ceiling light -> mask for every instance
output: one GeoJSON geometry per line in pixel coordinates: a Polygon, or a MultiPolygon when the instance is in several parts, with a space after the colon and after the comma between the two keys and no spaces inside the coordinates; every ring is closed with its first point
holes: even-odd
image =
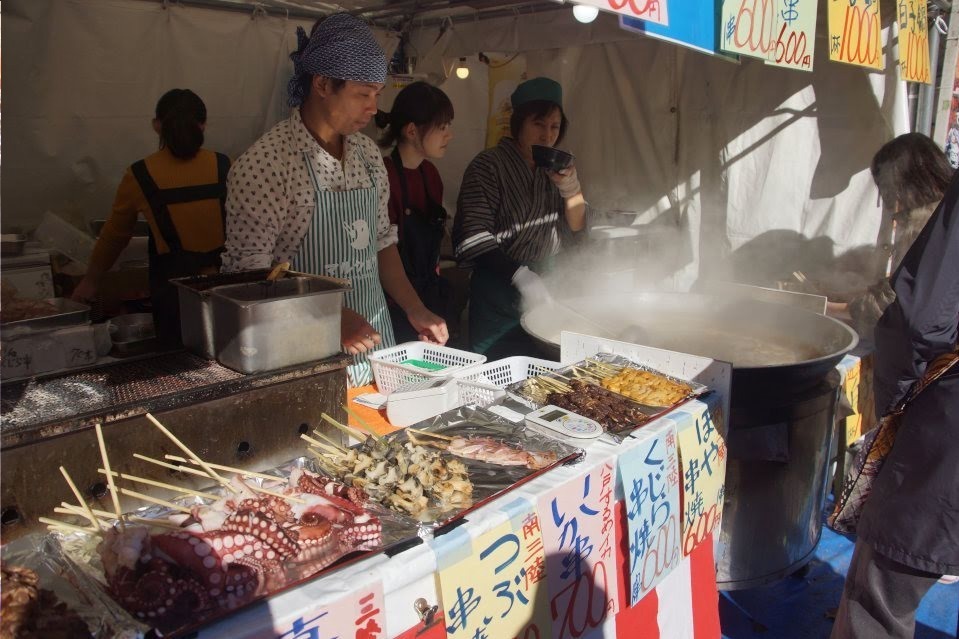
{"type": "Polygon", "coordinates": [[[582,23],[589,23],[595,20],[600,10],[594,6],[579,4],[573,5],[573,13],[576,20],[582,23]]]}
{"type": "Polygon", "coordinates": [[[466,57],[461,57],[456,67],[456,76],[461,79],[466,79],[469,75],[469,70],[466,64],[466,57]]]}

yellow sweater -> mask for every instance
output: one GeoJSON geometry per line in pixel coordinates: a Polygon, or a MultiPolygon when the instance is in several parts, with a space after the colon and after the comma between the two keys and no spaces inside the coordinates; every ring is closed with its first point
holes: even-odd
{"type": "MultiPolygon", "coordinates": [[[[103,227],[92,254],[89,266],[92,272],[103,272],[109,270],[132,237],[138,214],[142,214],[151,227],[158,254],[165,254],[170,250],[160,233],[149,205],[131,170],[127,168],[118,188],[110,216],[103,227]]],[[[225,239],[219,199],[208,199],[171,205],[167,208],[184,250],[200,252],[208,252],[223,246],[225,239]]],[[[194,158],[186,160],[176,158],[168,149],[164,148],[145,158],[147,169],[159,189],[216,184],[218,177],[215,153],[202,148],[194,158]]]]}

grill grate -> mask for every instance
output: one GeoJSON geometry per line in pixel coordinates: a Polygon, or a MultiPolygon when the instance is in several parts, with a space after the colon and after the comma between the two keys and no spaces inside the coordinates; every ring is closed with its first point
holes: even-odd
{"type": "Polygon", "coordinates": [[[84,414],[107,412],[121,407],[141,404],[160,397],[197,390],[207,386],[245,377],[214,362],[184,353],[173,353],[149,359],[121,363],[90,371],[44,380],[26,380],[2,386],[0,398],[0,427],[4,430],[24,427],[84,414]]]}

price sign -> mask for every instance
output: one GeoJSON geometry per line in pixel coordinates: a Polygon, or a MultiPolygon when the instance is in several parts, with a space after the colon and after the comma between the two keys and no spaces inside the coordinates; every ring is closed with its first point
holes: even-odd
{"type": "Polygon", "coordinates": [[[812,71],[817,7],[817,0],[724,0],[722,6],[721,49],[728,52],[764,59],[767,63],[808,71],[812,71]]]}
{"type": "Polygon", "coordinates": [[[704,405],[700,412],[694,416],[694,426],[682,429],[678,434],[682,473],[684,510],[683,517],[683,555],[689,555],[717,527],[721,519],[724,489],[726,458],[726,445],[712,412],[704,405]]]}
{"type": "Polygon", "coordinates": [[[608,11],[632,18],[636,18],[662,25],[669,25],[668,4],[667,0],[577,0],[577,4],[585,4],[594,6],[602,10],[608,11]]]}
{"type": "Polygon", "coordinates": [[[900,70],[902,79],[910,82],[931,83],[930,72],[930,53],[928,37],[928,25],[926,4],[924,0],[897,0],[898,48],[900,70]]]}
{"type": "Polygon", "coordinates": [[[618,579],[615,557],[616,539],[613,511],[614,505],[614,468],[611,461],[595,467],[584,475],[557,487],[539,498],[538,514],[546,556],[552,635],[555,639],[577,639],[598,628],[617,612],[616,586],[618,579]]]}
{"type": "Polygon", "coordinates": [[[499,638],[544,639],[551,633],[547,605],[545,552],[539,519],[531,506],[526,514],[507,522],[472,540],[472,552],[449,565],[439,567],[439,580],[445,614],[447,637],[451,639],[499,638]]]}
{"type": "Polygon", "coordinates": [[[880,8],[878,0],[828,0],[829,50],[830,60],[842,62],[881,70],[884,65],[882,53],[880,8]]]}
{"type": "Polygon", "coordinates": [[[681,523],[676,430],[672,423],[668,428],[643,440],[640,445],[626,450],[619,456],[618,467],[624,490],[629,548],[630,577],[629,581],[630,605],[635,605],[682,561],[680,530],[681,523]]]}
{"type": "Polygon", "coordinates": [[[383,592],[381,583],[377,582],[370,587],[365,588],[328,604],[314,607],[304,612],[294,619],[275,624],[274,629],[279,639],[334,639],[338,638],[363,639],[386,639],[383,592]]]}

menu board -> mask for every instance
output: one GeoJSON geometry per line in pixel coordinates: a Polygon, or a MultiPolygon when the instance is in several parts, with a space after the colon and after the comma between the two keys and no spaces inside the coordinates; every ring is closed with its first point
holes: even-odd
{"type": "Polygon", "coordinates": [[[828,0],[829,52],[830,60],[881,70],[885,66],[882,52],[880,4],[877,0],[828,0]]]}
{"type": "Polygon", "coordinates": [[[554,639],[577,639],[600,627],[618,611],[616,588],[618,578],[615,558],[616,538],[614,520],[614,464],[610,461],[597,466],[581,476],[560,485],[538,499],[538,513],[546,555],[546,578],[549,594],[549,605],[554,639]]]}
{"type": "Polygon", "coordinates": [[[639,19],[662,25],[669,25],[668,0],[577,0],[576,4],[582,4],[594,6],[600,9],[632,18],[639,19]]]}
{"type": "Polygon", "coordinates": [[[694,416],[694,427],[681,430],[678,435],[683,487],[683,554],[688,555],[720,525],[725,490],[724,486],[727,450],[719,425],[708,407],[702,406],[701,411],[694,416]]]}
{"type": "Polygon", "coordinates": [[[770,64],[812,72],[817,10],[817,0],[724,0],[722,6],[721,29],[721,49],[728,52],[762,59],[770,64]]]}
{"type": "Polygon", "coordinates": [[[930,47],[929,49],[927,10],[925,0],[897,0],[898,52],[901,78],[906,81],[930,84],[932,80],[930,76],[930,47]]]}
{"type": "Polygon", "coordinates": [[[274,628],[278,639],[300,639],[326,637],[349,637],[359,639],[378,639],[385,636],[385,608],[381,581],[330,603],[316,606],[303,611],[295,618],[275,623],[274,628]]]}

